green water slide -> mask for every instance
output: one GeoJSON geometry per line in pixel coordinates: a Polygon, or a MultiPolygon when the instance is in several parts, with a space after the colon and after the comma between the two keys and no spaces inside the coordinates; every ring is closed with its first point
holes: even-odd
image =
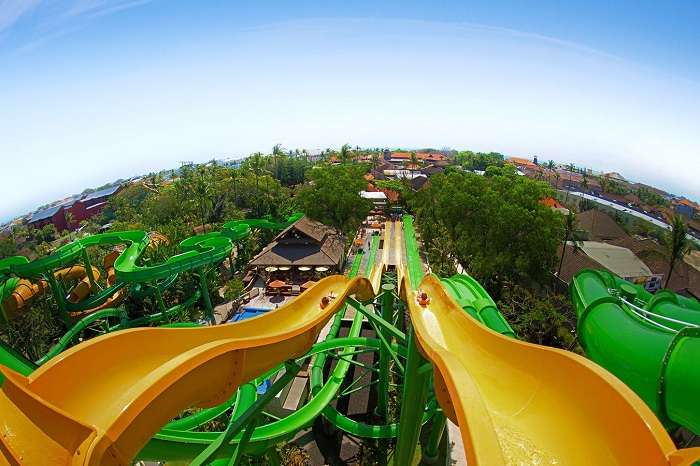
{"type": "MultiPolygon", "coordinates": [[[[356,312],[347,337],[337,339],[345,309],[334,316],[328,335],[324,341],[314,346],[311,353],[317,353],[310,369],[310,378],[312,397],[309,401],[287,417],[256,427],[246,446],[246,454],[262,455],[280,442],[290,439],[299,431],[311,425],[320,414],[335,420],[339,427],[352,430],[358,433],[375,429],[343,416],[330,405],[338,394],[351,364],[345,360],[339,360],[326,381],[322,375],[327,358],[326,351],[339,347],[352,354],[352,344],[365,347],[379,344],[376,340],[359,337],[362,323],[362,314],[356,312]]],[[[185,462],[191,461],[220,436],[222,432],[200,432],[195,429],[233,407],[232,419],[236,418],[237,413],[242,413],[257,400],[256,383],[249,383],[240,388],[237,395],[223,405],[201,411],[195,415],[168,423],[142,450],[136,458],[143,460],[159,460],[185,462]]],[[[238,433],[216,454],[221,458],[229,458],[243,438],[244,433],[238,433]]],[[[379,240],[378,236],[372,238],[366,269],[371,270],[376,256],[379,240]]],[[[360,272],[364,254],[356,254],[350,267],[349,279],[360,272]]],[[[389,437],[396,432],[396,425],[376,428],[375,437],[389,437]]],[[[279,367],[258,378],[258,382],[272,376],[283,368],[279,367]]]]}
{"type": "Polygon", "coordinates": [[[578,338],[588,357],[614,374],[636,392],[656,414],[668,429],[682,426],[700,435],[700,365],[700,302],[665,291],[652,295],[639,286],[631,284],[605,271],[583,270],[574,277],[570,286],[571,298],[578,316],[578,338]]]}
{"type": "Polygon", "coordinates": [[[449,278],[441,278],[441,282],[460,307],[477,320],[493,330],[510,337],[515,338],[516,336],[513,330],[498,309],[494,301],[482,286],[472,277],[466,274],[456,274],[449,278]]]}
{"type": "MultiPolygon", "coordinates": [[[[474,318],[493,330],[505,335],[515,338],[515,333],[498,309],[494,301],[482,286],[473,278],[466,274],[456,274],[449,278],[440,278],[442,284],[459,305],[474,318]]],[[[417,287],[424,275],[424,271],[417,244],[413,222],[413,217],[407,215],[403,217],[407,262],[407,266],[412,286],[417,287]]]]}
{"type": "Polygon", "coordinates": [[[420,258],[419,249],[417,243],[415,231],[413,224],[413,217],[409,215],[404,215],[403,218],[405,249],[407,261],[407,267],[411,285],[415,290],[425,274],[422,262],[420,258]]]}
{"type": "MultiPolygon", "coordinates": [[[[19,281],[19,277],[48,280],[56,297],[58,305],[66,323],[70,322],[65,312],[89,309],[101,304],[118,290],[128,285],[133,285],[132,291],[140,295],[154,292],[162,304],[161,293],[175,281],[180,271],[199,270],[201,276],[204,267],[224,260],[230,253],[233,241],[239,241],[248,236],[253,228],[284,229],[301,218],[304,213],[295,213],[286,220],[278,222],[268,218],[239,220],[226,223],[221,231],[191,237],[179,243],[182,253],[171,257],[163,263],[149,266],[139,266],[137,262],[150,242],[149,234],[143,231],[130,231],[112,232],[87,236],[60,247],[47,256],[31,261],[22,256],[15,256],[0,260],[0,305],[13,293],[19,281]],[[92,269],[86,249],[97,246],[113,246],[126,245],[114,264],[117,279],[115,284],[105,288],[77,303],[71,303],[64,299],[66,293],[61,284],[53,275],[54,270],[82,261],[87,271],[92,269]],[[149,284],[148,291],[144,291],[142,284],[149,284]]],[[[193,304],[205,295],[205,305],[209,303],[207,290],[197,290],[187,300],[167,309],[162,305],[160,312],[128,320],[123,310],[107,308],[88,315],[71,325],[68,331],[51,349],[47,354],[35,363],[29,361],[5,344],[0,344],[0,363],[24,374],[66,349],[81,332],[98,321],[112,318],[120,320],[117,325],[108,325],[105,331],[111,331],[161,322],[193,304]]],[[[4,313],[0,313],[0,321],[4,320],[4,313]]]]}

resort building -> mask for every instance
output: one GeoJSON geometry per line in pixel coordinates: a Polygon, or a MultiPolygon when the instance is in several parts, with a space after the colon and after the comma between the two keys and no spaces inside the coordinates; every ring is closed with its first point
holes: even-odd
{"type": "Polygon", "coordinates": [[[249,265],[259,268],[274,267],[290,267],[286,270],[319,269],[324,272],[338,273],[342,270],[344,255],[344,241],[343,236],[338,230],[303,216],[302,218],[284,230],[253,259],[249,265]]]}
{"type": "Polygon", "coordinates": [[[81,198],[79,197],[70,198],[62,203],[33,213],[27,224],[38,229],[50,223],[54,225],[57,231],[62,231],[68,229],[74,229],[78,227],[81,221],[91,218],[99,214],[105,207],[110,197],[116,194],[122,189],[122,185],[117,185],[88,194],[81,198]]]}

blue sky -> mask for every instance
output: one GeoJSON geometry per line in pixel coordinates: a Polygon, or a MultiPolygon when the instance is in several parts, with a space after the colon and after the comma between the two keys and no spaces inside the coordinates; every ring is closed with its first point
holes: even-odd
{"type": "Polygon", "coordinates": [[[0,0],[0,220],[35,209],[38,205],[115,179],[178,165],[178,161],[244,155],[280,143],[289,148],[337,147],[343,144],[397,147],[441,146],[500,151],[510,155],[533,156],[618,172],[700,200],[700,77],[700,2],[604,2],[594,1],[486,2],[336,1],[312,2],[113,0],[0,0]]]}

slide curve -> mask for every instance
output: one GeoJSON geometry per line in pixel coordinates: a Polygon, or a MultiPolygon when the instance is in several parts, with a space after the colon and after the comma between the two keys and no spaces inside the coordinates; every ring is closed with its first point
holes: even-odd
{"type": "Polygon", "coordinates": [[[700,388],[700,303],[664,290],[654,295],[605,271],[583,270],[574,277],[570,289],[571,297],[578,316],[578,335],[580,343],[590,358],[617,376],[639,395],[669,429],[683,426],[700,435],[700,406],[698,399],[700,388]]]}
{"type": "Polygon", "coordinates": [[[314,343],[320,331],[333,314],[343,307],[345,297],[354,293],[363,301],[374,296],[368,279],[333,276],[324,279],[297,299],[273,312],[237,323],[205,328],[141,328],[104,335],[74,347],[59,355],[26,377],[1,366],[0,410],[3,414],[0,436],[0,458],[11,464],[127,464],[159,429],[182,410],[190,406],[209,407],[226,402],[238,387],[286,360],[303,355],[314,343]],[[324,310],[320,308],[321,297],[331,295],[337,296],[324,310]]]}
{"type": "Polygon", "coordinates": [[[434,364],[434,382],[437,399],[449,419],[459,425],[469,465],[493,466],[526,464],[563,465],[690,465],[700,458],[700,449],[677,450],[661,423],[641,400],[617,378],[587,359],[566,351],[534,345],[504,336],[480,324],[451,297],[436,276],[426,276],[417,288],[429,296],[429,304],[421,305],[406,279],[402,284],[402,294],[406,298],[417,341],[423,353],[434,364]]]}

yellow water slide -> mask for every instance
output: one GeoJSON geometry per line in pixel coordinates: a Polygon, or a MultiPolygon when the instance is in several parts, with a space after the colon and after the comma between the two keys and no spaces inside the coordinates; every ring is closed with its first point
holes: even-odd
{"type": "Polygon", "coordinates": [[[1,366],[0,373],[5,378],[0,388],[0,464],[44,465],[48,464],[99,465],[128,464],[145,443],[167,422],[184,409],[192,406],[209,407],[225,402],[239,386],[286,360],[300,356],[307,352],[330,317],[342,307],[346,296],[355,294],[362,301],[373,296],[370,282],[363,278],[348,279],[340,275],[324,279],[289,304],[262,316],[227,325],[197,328],[139,328],[105,335],[76,346],[54,358],[27,377],[1,366]],[[322,297],[336,296],[323,308],[322,297]]]}
{"type": "MultiPolygon", "coordinates": [[[[40,280],[34,283],[26,279],[20,279],[11,294],[2,302],[3,307],[9,318],[13,318],[19,314],[34,298],[43,294],[50,288],[46,280],[40,280]]],[[[73,266],[54,271],[54,275],[57,279],[64,280],[73,280],[77,281],[76,285],[71,289],[67,298],[70,302],[75,303],[79,302],[90,294],[92,288],[85,269],[83,266],[73,266]]],[[[99,279],[100,273],[97,268],[92,267],[92,272],[95,280],[99,279]]],[[[98,309],[94,309],[89,311],[91,312],[98,309]]]]}
{"type": "Polygon", "coordinates": [[[501,466],[506,465],[582,465],[688,466],[700,458],[700,449],[677,450],[660,422],[642,400],[614,376],[587,359],[566,351],[534,345],[503,336],[478,323],[457,305],[434,276],[427,276],[418,288],[427,294],[429,303],[421,305],[405,279],[401,291],[407,301],[419,348],[434,365],[435,390],[439,403],[451,421],[459,425],[469,465],[501,466]]]}

